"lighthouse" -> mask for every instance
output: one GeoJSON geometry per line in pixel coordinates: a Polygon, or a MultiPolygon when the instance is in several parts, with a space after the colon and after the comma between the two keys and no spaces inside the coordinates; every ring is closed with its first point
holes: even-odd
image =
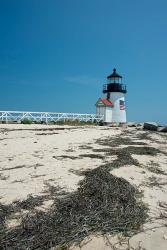
{"type": "Polygon", "coordinates": [[[108,76],[107,79],[107,84],[103,84],[103,93],[105,96],[105,98],[99,98],[99,99],[96,104],[96,114],[99,115],[103,115],[104,117],[104,122],[107,123],[126,123],[126,112],[125,99],[125,95],[127,92],[126,87],[127,86],[122,83],[122,76],[117,73],[115,68],[114,67],[113,72],[113,73],[108,76]]]}

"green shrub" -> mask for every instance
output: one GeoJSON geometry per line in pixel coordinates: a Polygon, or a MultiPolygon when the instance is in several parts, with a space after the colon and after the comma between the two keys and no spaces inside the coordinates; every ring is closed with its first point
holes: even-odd
{"type": "Polygon", "coordinates": [[[21,119],[21,124],[32,124],[33,121],[27,118],[26,118],[22,120],[21,119]]]}

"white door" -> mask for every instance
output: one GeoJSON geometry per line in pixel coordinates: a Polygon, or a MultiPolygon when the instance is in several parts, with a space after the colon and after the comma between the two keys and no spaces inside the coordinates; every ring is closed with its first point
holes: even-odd
{"type": "Polygon", "coordinates": [[[110,123],[112,122],[112,108],[110,107],[106,107],[105,112],[105,122],[110,123]]]}

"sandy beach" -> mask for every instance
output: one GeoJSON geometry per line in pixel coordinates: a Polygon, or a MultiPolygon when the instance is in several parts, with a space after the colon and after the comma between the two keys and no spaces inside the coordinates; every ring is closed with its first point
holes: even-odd
{"type": "MultiPolygon", "coordinates": [[[[85,250],[94,249],[98,250],[119,249],[126,249],[167,250],[167,151],[166,134],[145,132],[140,128],[129,128],[97,126],[69,126],[33,125],[11,124],[0,124],[0,203],[7,206],[18,200],[21,201],[26,200],[30,195],[34,196],[42,196],[46,194],[48,186],[55,187],[59,187],[66,192],[73,192],[77,190],[79,181],[84,179],[84,175],[79,175],[76,173],[91,169],[95,169],[105,164],[110,163],[117,159],[117,155],[110,155],[105,153],[105,150],[99,150],[109,148],[107,142],[116,138],[117,140],[117,145],[112,144],[114,149],[122,149],[131,146],[130,142],[123,144],[128,137],[132,142],[136,142],[135,148],[148,146],[158,151],[154,154],[131,153],[132,158],[138,162],[138,165],[125,165],[111,170],[112,175],[123,178],[143,193],[142,199],[143,203],[147,205],[149,218],[143,226],[139,233],[127,239],[123,237],[110,235],[106,236],[95,235],[91,235],[78,246],[72,246],[71,249],[80,249],[85,250]],[[142,142],[143,144],[136,145],[138,142],[142,142]],[[103,143],[97,141],[102,139],[103,143]],[[120,138],[120,143],[118,143],[118,138],[120,138]]],[[[7,218],[6,223],[7,227],[12,228],[20,224],[20,214],[16,214],[7,218]]],[[[51,197],[35,208],[47,212],[52,205],[53,201],[51,197]]],[[[27,213],[26,208],[23,212],[27,213]]]]}

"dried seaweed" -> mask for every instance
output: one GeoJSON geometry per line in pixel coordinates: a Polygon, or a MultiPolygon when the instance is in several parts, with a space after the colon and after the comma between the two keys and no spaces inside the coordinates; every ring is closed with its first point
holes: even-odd
{"type": "Polygon", "coordinates": [[[75,156],[65,155],[61,155],[59,156],[52,156],[52,158],[59,159],[69,159],[74,160],[79,158],[75,156]]]}
{"type": "MultiPolygon", "coordinates": [[[[0,228],[0,239],[2,249],[6,250],[11,249],[18,250],[27,249],[31,250],[40,249],[49,249],[52,247],[59,246],[64,249],[74,243],[80,243],[86,237],[93,234],[113,234],[121,233],[126,236],[132,235],[140,230],[147,217],[147,207],[137,199],[139,194],[134,186],[122,178],[116,177],[109,173],[112,169],[128,165],[139,165],[138,161],[132,158],[132,154],[156,155],[163,152],[152,147],[142,146],[143,143],[133,142],[126,138],[116,139],[115,144],[109,139],[96,141],[101,145],[109,146],[108,148],[98,149],[94,149],[95,152],[105,152],[106,156],[113,155],[118,157],[112,163],[106,164],[95,169],[79,172],[86,177],[79,183],[77,191],[70,193],[62,192],[59,187],[48,186],[49,195],[39,197],[30,197],[26,200],[21,202],[17,202],[13,205],[9,205],[9,211],[8,206],[4,207],[1,213],[3,222],[0,228]],[[21,224],[9,230],[5,225],[4,221],[10,214],[20,209],[27,209],[32,212],[24,216],[23,215],[21,224]],[[46,212],[35,210],[35,207],[41,205],[45,199],[52,199],[54,202],[50,210],[46,212]],[[113,148],[122,145],[131,145],[123,148],[113,148]],[[132,145],[140,145],[136,147],[132,145]]],[[[71,156],[60,156],[60,158],[71,158],[71,156]]],[[[96,154],[87,154],[83,156],[89,157],[96,154]]]]}
{"type": "Polygon", "coordinates": [[[60,133],[54,132],[50,133],[37,133],[34,135],[51,135],[58,134],[60,133]]]}
{"type": "Polygon", "coordinates": [[[105,139],[106,140],[102,139],[98,139],[96,142],[101,145],[116,147],[120,146],[121,145],[146,145],[146,143],[144,142],[131,140],[133,139],[129,137],[125,137],[122,135],[118,135],[120,136],[115,136],[114,138],[110,137],[105,139]]]}
{"type": "Polygon", "coordinates": [[[83,158],[87,157],[86,158],[101,159],[103,159],[106,158],[102,155],[96,154],[80,154],[79,157],[83,158]]]}
{"type": "Polygon", "coordinates": [[[150,146],[138,147],[129,146],[126,148],[124,149],[128,151],[132,154],[143,155],[147,155],[156,156],[158,154],[162,154],[166,155],[166,152],[164,152],[156,148],[150,146]]]}
{"type": "Polygon", "coordinates": [[[167,185],[167,181],[161,181],[161,178],[158,178],[154,176],[149,177],[148,179],[144,184],[147,186],[152,187],[156,187],[163,188],[164,185],[167,185]]]}
{"type": "Polygon", "coordinates": [[[146,166],[145,166],[147,170],[148,170],[153,173],[163,175],[167,175],[167,173],[163,170],[160,168],[160,164],[156,162],[152,161],[150,161],[150,163],[146,166]]]}
{"type": "Polygon", "coordinates": [[[107,163],[107,164],[103,166],[103,168],[107,168],[108,170],[112,170],[115,168],[124,167],[122,166],[131,165],[140,166],[139,162],[131,156],[134,154],[141,155],[149,155],[154,156],[158,154],[158,153],[162,153],[166,154],[158,149],[151,147],[141,147],[127,146],[129,147],[113,149],[112,148],[96,149],[92,150],[95,152],[105,152],[106,154],[106,156],[117,156],[117,160],[116,158],[112,163],[107,163]]]}
{"type": "Polygon", "coordinates": [[[4,171],[3,172],[5,171],[18,169],[25,168],[34,168],[35,169],[39,167],[43,166],[43,164],[38,163],[34,165],[28,165],[30,166],[24,165],[19,165],[14,167],[8,168],[6,168],[0,169],[0,172],[4,171]]]}
{"type": "Polygon", "coordinates": [[[0,171],[4,171],[17,169],[24,168],[27,166],[25,165],[20,165],[18,166],[13,167],[9,168],[6,168],[0,169],[0,171]]]}
{"type": "Polygon", "coordinates": [[[92,149],[92,147],[87,145],[80,145],[79,147],[80,149],[84,149],[87,150],[92,149]]]}
{"type": "Polygon", "coordinates": [[[10,214],[14,212],[14,208],[12,204],[8,205],[5,205],[0,203],[0,234],[1,232],[1,231],[4,226],[5,220],[7,216],[12,215],[10,214]]]}
{"type": "Polygon", "coordinates": [[[16,201],[14,202],[15,208],[15,210],[19,211],[20,209],[31,210],[35,208],[37,206],[38,206],[42,205],[45,199],[47,199],[47,196],[35,196],[35,197],[31,195],[29,195],[27,199],[22,201],[16,201]]]}
{"type": "Polygon", "coordinates": [[[137,135],[137,137],[141,140],[151,140],[150,133],[152,132],[143,132],[137,135]]]}
{"type": "Polygon", "coordinates": [[[0,180],[6,180],[10,177],[8,176],[6,176],[0,173],[0,180]]]}
{"type": "Polygon", "coordinates": [[[80,126],[76,127],[72,126],[73,127],[63,127],[47,128],[34,128],[36,129],[32,128],[25,128],[27,129],[22,128],[8,129],[4,128],[6,129],[0,130],[4,133],[5,132],[20,131],[36,131],[34,132],[39,131],[48,131],[63,130],[71,130],[80,128],[80,126]]]}
{"type": "Polygon", "coordinates": [[[111,169],[116,168],[128,165],[134,165],[139,166],[139,162],[131,156],[131,154],[130,150],[127,150],[127,148],[122,148],[124,149],[116,150],[117,159],[112,162],[113,163],[108,165],[112,166],[110,168],[112,167],[113,168],[111,169]]]}
{"type": "Polygon", "coordinates": [[[2,229],[0,235],[2,249],[48,249],[54,246],[68,246],[75,242],[78,243],[82,241],[85,237],[91,234],[107,234],[105,233],[115,234],[121,232],[125,235],[131,235],[139,230],[147,217],[146,213],[147,209],[142,203],[136,201],[136,197],[138,193],[136,189],[124,179],[113,176],[106,169],[99,167],[95,169],[87,172],[85,178],[80,183],[78,190],[60,198],[58,197],[54,197],[54,203],[52,207],[47,213],[40,211],[36,211],[33,215],[28,214],[22,218],[22,223],[13,229],[9,230],[2,229]]]}
{"type": "Polygon", "coordinates": [[[111,155],[123,154],[126,153],[141,155],[147,155],[156,156],[158,154],[162,154],[167,155],[167,153],[156,148],[152,147],[145,146],[141,147],[142,146],[137,147],[133,146],[127,146],[129,147],[119,148],[114,149],[111,147],[112,148],[95,149],[92,151],[97,152],[105,152],[111,155]]]}

